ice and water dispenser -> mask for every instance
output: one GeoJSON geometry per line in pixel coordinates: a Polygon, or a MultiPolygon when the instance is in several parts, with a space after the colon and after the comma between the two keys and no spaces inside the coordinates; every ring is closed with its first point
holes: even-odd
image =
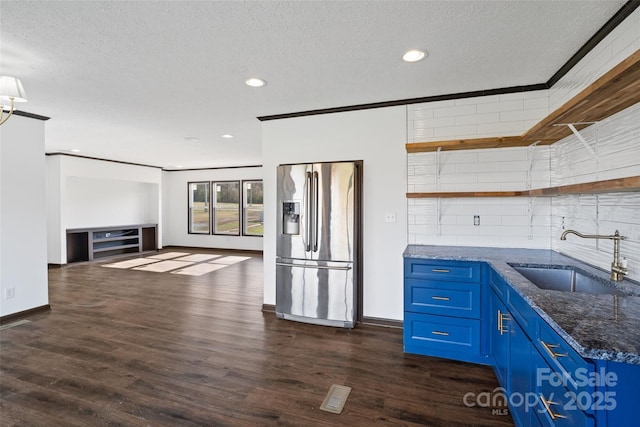
{"type": "Polygon", "coordinates": [[[286,201],[283,204],[283,234],[294,235],[298,235],[300,232],[300,202],[286,201]]]}

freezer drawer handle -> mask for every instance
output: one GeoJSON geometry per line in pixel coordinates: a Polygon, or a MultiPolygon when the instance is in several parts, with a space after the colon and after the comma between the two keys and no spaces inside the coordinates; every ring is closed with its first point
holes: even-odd
{"type": "Polygon", "coordinates": [[[353,267],[349,266],[335,267],[321,265],[315,266],[298,264],[294,264],[277,262],[276,263],[277,266],[293,267],[304,268],[318,269],[339,270],[349,270],[353,267]]]}

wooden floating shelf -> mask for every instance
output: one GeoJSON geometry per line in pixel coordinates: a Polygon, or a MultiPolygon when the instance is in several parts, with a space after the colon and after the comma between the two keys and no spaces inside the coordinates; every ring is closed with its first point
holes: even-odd
{"type": "Polygon", "coordinates": [[[406,144],[406,149],[408,153],[437,151],[439,147],[445,150],[459,150],[497,148],[527,146],[537,142],[540,145],[547,145],[557,142],[573,133],[566,124],[575,124],[575,129],[580,130],[590,125],[589,123],[597,122],[640,102],[640,50],[637,51],[613,68],[555,111],[551,113],[525,133],[519,136],[512,136],[411,143],[406,144]],[[560,127],[556,124],[565,124],[560,127]]]}
{"type": "Polygon", "coordinates": [[[608,192],[635,192],[640,191],[640,176],[629,177],[560,186],[539,189],[519,191],[489,191],[459,192],[433,192],[411,193],[406,194],[406,198],[454,198],[477,197],[520,197],[524,196],[535,197],[540,197],[577,194],[596,194],[608,192]]]}

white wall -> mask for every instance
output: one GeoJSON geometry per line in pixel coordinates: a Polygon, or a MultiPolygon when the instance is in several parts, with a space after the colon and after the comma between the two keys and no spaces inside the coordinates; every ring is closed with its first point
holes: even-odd
{"type": "Polygon", "coordinates": [[[397,107],[312,116],[263,122],[262,127],[265,198],[264,277],[264,303],[275,304],[276,208],[276,172],[278,164],[349,160],[363,160],[364,184],[364,224],[364,296],[363,316],[398,320],[403,318],[403,286],[402,253],[406,246],[406,200],[405,196],[406,156],[404,145],[407,139],[406,130],[406,107],[397,107]],[[384,223],[386,212],[396,212],[397,223],[384,223]]]}
{"type": "Polygon", "coordinates": [[[74,228],[84,228],[98,226],[113,226],[143,223],[158,223],[157,200],[158,184],[136,182],[116,180],[95,179],[91,178],[68,176],[66,180],[66,190],[64,210],[66,223],[74,228]]]}
{"type": "Polygon", "coordinates": [[[46,202],[47,224],[47,258],[48,262],[53,264],[62,263],[62,259],[66,260],[66,243],[62,225],[62,203],[61,191],[62,191],[60,165],[62,156],[48,156],[46,159],[46,202]]]}
{"type": "Polygon", "coordinates": [[[48,183],[47,190],[48,231],[48,262],[54,264],[66,264],[66,229],[78,228],[101,227],[148,223],[158,224],[158,246],[162,247],[163,238],[162,227],[162,196],[161,191],[162,173],[159,168],[132,165],[64,155],[48,155],[46,162],[48,183]]]}
{"type": "Polygon", "coordinates": [[[258,236],[233,236],[188,234],[188,195],[187,190],[188,182],[207,181],[258,180],[263,179],[262,167],[248,167],[244,168],[230,168],[187,171],[163,171],[163,192],[165,203],[163,207],[164,245],[199,247],[262,251],[263,238],[258,236]]]}
{"type": "Polygon", "coordinates": [[[46,223],[44,137],[44,122],[19,116],[12,116],[0,129],[0,317],[47,305],[48,301],[46,223]],[[6,294],[12,292],[14,297],[8,299],[6,294]]]}

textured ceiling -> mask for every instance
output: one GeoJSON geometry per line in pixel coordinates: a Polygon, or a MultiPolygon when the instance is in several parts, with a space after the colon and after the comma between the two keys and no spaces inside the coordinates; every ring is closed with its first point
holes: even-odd
{"type": "Polygon", "coordinates": [[[175,1],[171,2],[149,1],[61,1],[29,2],[0,1],[1,73],[21,78],[30,100],[19,107],[28,112],[51,117],[46,123],[46,152],[80,149],[81,155],[160,166],[170,169],[232,166],[261,164],[261,124],[255,117],[318,109],[546,82],[594,33],[624,5],[625,1],[373,1],[175,1]],[[404,51],[415,47],[428,50],[428,59],[410,65],[399,60],[404,51]],[[252,75],[268,80],[265,88],[249,88],[242,82],[252,75]],[[220,138],[225,132],[236,136],[231,140],[220,138]]]}

